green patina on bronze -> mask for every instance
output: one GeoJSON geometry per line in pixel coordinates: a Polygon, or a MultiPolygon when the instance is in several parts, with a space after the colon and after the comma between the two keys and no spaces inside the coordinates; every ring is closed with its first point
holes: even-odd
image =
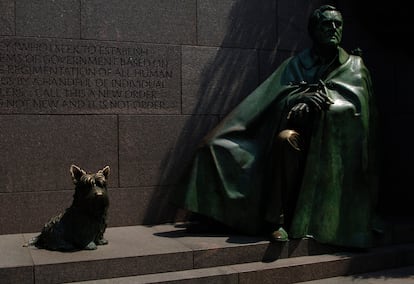
{"type": "Polygon", "coordinates": [[[270,211],[279,213],[280,201],[274,198],[281,189],[274,186],[274,162],[277,158],[272,151],[275,138],[279,132],[288,127],[287,114],[296,100],[317,85],[333,102],[327,110],[318,112],[305,123],[310,132],[303,173],[294,215],[288,232],[290,238],[300,238],[311,235],[319,242],[352,247],[372,247],[373,222],[377,191],[377,174],[375,158],[375,146],[376,116],[372,93],[372,86],[369,72],[360,56],[350,55],[336,44],[334,49],[330,49],[329,61],[318,53],[314,46],[283,62],[275,72],[244,100],[212,131],[207,136],[196,153],[193,163],[176,194],[178,205],[219,221],[246,234],[264,233],[268,228],[270,211]]]}

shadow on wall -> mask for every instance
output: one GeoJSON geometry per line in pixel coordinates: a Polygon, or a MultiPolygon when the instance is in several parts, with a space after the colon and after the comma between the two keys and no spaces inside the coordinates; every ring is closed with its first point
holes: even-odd
{"type": "Polygon", "coordinates": [[[367,1],[349,0],[345,2],[354,13],[365,33],[372,35],[377,40],[377,44],[383,46],[396,52],[405,52],[412,53],[413,43],[410,39],[414,34],[412,19],[412,10],[407,8],[404,1],[400,0],[396,0],[392,2],[392,5],[385,3],[376,3],[374,4],[367,1]]]}
{"type": "MultiPolygon", "coordinates": [[[[307,37],[306,26],[297,26],[299,15],[294,15],[285,21],[283,27],[278,27],[279,21],[277,2],[265,0],[255,1],[245,0],[229,1],[207,1],[199,3],[198,22],[199,39],[197,47],[183,47],[182,60],[183,104],[183,114],[189,115],[176,143],[169,154],[162,162],[162,168],[159,180],[161,185],[151,198],[146,215],[143,220],[144,224],[154,224],[180,220],[184,217],[176,215],[177,209],[169,203],[170,197],[176,193],[175,189],[180,176],[187,170],[193,154],[204,135],[214,126],[245,97],[249,94],[280,64],[281,60],[293,54],[296,48],[302,47],[307,37]],[[279,42],[283,42],[283,36],[290,36],[285,31],[293,28],[300,31],[306,36],[291,42],[291,49],[279,50],[279,42]],[[217,3],[217,7],[212,7],[211,2],[217,3]]],[[[303,11],[312,11],[314,7],[305,0],[299,8],[303,11]]]]}
{"type": "Polygon", "coordinates": [[[402,0],[393,1],[392,5],[383,3],[369,3],[362,1],[353,0],[349,1],[343,1],[352,14],[366,40],[369,36],[366,58],[371,71],[374,85],[375,95],[377,99],[380,119],[380,136],[379,141],[381,149],[381,163],[379,207],[383,215],[397,220],[401,219],[412,218],[414,214],[412,207],[414,200],[414,193],[411,189],[412,162],[414,158],[414,153],[407,148],[414,140],[408,135],[402,134],[412,127],[414,120],[414,113],[411,106],[413,102],[412,89],[410,82],[414,74],[413,67],[414,60],[413,51],[414,43],[408,39],[414,36],[413,24],[411,22],[411,10],[407,9],[402,0]]]}

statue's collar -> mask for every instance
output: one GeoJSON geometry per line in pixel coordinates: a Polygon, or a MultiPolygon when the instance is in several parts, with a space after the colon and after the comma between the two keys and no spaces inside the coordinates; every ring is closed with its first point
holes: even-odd
{"type": "MultiPolygon", "coordinates": [[[[320,58],[318,55],[313,52],[311,48],[308,48],[301,52],[298,56],[301,63],[304,67],[306,69],[310,69],[316,65],[320,65],[320,58]]],[[[348,59],[349,55],[343,48],[339,47],[338,48],[338,54],[337,58],[340,65],[344,64],[348,59]]]]}

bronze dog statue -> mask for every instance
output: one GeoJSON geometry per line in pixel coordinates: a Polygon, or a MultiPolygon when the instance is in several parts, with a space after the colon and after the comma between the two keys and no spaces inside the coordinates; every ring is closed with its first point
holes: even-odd
{"type": "Polygon", "coordinates": [[[109,201],[107,189],[107,182],[110,170],[109,165],[95,173],[88,173],[76,165],[71,165],[70,171],[75,187],[75,191],[71,206],[62,213],[51,218],[44,226],[40,234],[32,239],[26,246],[31,245],[44,249],[61,251],[88,250],[92,250],[97,249],[97,245],[106,245],[108,242],[103,236],[107,226],[107,213],[109,205],[109,201]]]}

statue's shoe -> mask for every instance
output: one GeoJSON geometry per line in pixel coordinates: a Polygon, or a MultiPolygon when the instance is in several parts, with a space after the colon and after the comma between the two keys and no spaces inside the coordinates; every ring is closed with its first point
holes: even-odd
{"type": "Polygon", "coordinates": [[[280,228],[272,233],[270,239],[271,237],[271,241],[286,242],[289,240],[288,235],[288,234],[281,226],[280,228]]]}

